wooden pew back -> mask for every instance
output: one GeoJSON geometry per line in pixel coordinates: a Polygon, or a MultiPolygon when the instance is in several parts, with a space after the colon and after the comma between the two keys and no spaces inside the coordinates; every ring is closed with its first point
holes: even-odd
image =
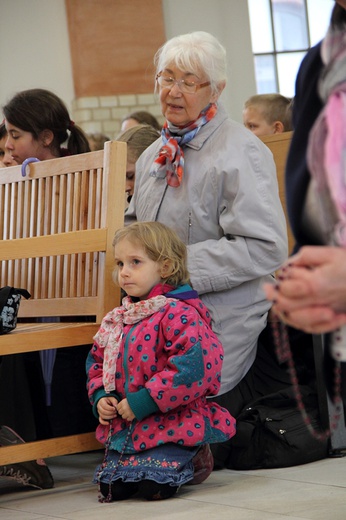
{"type": "Polygon", "coordinates": [[[285,169],[288,151],[290,146],[293,132],[285,132],[283,133],[270,135],[261,137],[261,139],[270,149],[272,151],[274,160],[276,165],[280,199],[285,213],[287,226],[288,242],[288,248],[289,254],[291,253],[295,242],[289,223],[286,204],[285,187],[285,169]]]}
{"type": "MultiPolygon", "coordinates": [[[[22,299],[20,307],[21,322],[13,332],[0,336],[0,356],[10,354],[90,344],[105,314],[120,303],[120,292],[112,280],[114,261],[112,242],[116,229],[123,226],[124,218],[126,166],[126,143],[112,141],[105,144],[105,150],[29,164],[26,176],[22,177],[21,166],[0,169],[0,241],[0,286],[9,285],[27,289],[32,295],[29,300],[22,299]],[[49,319],[56,317],[61,321],[48,323],[49,319]]],[[[37,441],[14,446],[0,447],[0,464],[5,464],[101,448],[95,437],[95,432],[37,441]]]]}
{"type": "Polygon", "coordinates": [[[110,141],[104,150],[40,162],[34,162],[27,167],[28,173],[26,177],[22,176],[20,166],[0,170],[0,214],[4,216],[0,222],[0,238],[2,245],[0,256],[0,284],[26,288],[33,295],[29,301],[22,300],[19,316],[31,318],[53,316],[96,316],[96,321],[100,321],[107,311],[119,303],[119,292],[112,282],[113,254],[111,244],[115,229],[123,224],[124,175],[126,160],[126,145],[110,141]]]}

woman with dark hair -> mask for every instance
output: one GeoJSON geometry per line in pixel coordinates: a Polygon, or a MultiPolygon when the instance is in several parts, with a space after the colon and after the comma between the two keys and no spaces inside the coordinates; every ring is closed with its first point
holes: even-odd
{"type": "MultiPolygon", "coordinates": [[[[52,400],[50,405],[46,405],[42,370],[38,351],[0,357],[0,394],[11,396],[0,403],[0,446],[20,443],[55,436],[83,433],[94,429],[95,421],[90,411],[85,385],[85,376],[84,365],[90,346],[57,349],[52,386],[52,400]]],[[[62,100],[52,92],[42,89],[30,89],[18,93],[2,108],[6,120],[0,130],[7,138],[4,146],[7,153],[7,166],[17,163],[21,164],[30,157],[35,157],[41,161],[91,151],[85,134],[71,119],[67,109],[62,100]],[[67,149],[61,146],[66,143],[67,149]]],[[[52,476],[43,460],[0,466],[0,476],[11,478],[25,485],[41,488],[51,488],[54,484],[52,476]]]]}
{"type": "Polygon", "coordinates": [[[66,155],[73,155],[90,151],[88,139],[82,130],[72,121],[65,105],[59,97],[50,91],[42,89],[30,89],[18,93],[3,107],[3,111],[8,138],[6,144],[16,162],[20,164],[29,157],[35,157],[41,160],[50,159],[66,155]],[[67,148],[61,146],[66,142],[67,148]]]}

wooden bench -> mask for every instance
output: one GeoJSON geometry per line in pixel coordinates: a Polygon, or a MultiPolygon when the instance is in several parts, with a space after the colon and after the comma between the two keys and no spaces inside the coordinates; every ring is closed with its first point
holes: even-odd
{"type": "Polygon", "coordinates": [[[291,141],[293,132],[285,132],[283,133],[270,135],[261,137],[261,139],[270,149],[272,151],[274,160],[276,165],[280,199],[283,207],[286,218],[288,241],[288,250],[291,255],[295,241],[289,224],[287,213],[285,190],[285,169],[287,156],[291,141]]]}
{"type": "MultiPolygon", "coordinates": [[[[105,314],[120,303],[120,293],[112,279],[114,264],[112,241],[116,229],[123,226],[125,197],[126,143],[112,141],[105,144],[104,150],[29,164],[27,175],[23,178],[20,165],[0,170],[0,241],[0,286],[8,285],[27,289],[32,294],[29,300],[22,299],[19,316],[26,319],[10,334],[0,336],[0,356],[11,354],[90,344],[105,314]],[[37,322],[37,318],[51,318],[57,317],[62,321],[51,323],[37,322]]],[[[95,440],[95,431],[90,433],[61,437],[0,448],[0,464],[5,464],[97,449],[102,446],[95,440]]]]}

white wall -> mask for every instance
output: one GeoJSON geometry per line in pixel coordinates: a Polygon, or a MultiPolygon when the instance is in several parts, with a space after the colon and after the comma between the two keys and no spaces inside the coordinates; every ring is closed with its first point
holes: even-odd
{"type": "Polygon", "coordinates": [[[74,94],[68,34],[64,0],[0,0],[0,15],[1,19],[0,36],[0,69],[1,73],[0,84],[0,106],[4,105],[17,91],[30,88],[46,88],[53,91],[62,98],[70,109],[74,94]]]}
{"type": "Polygon", "coordinates": [[[208,31],[218,38],[227,50],[228,62],[228,83],[221,98],[229,113],[233,119],[242,122],[242,109],[244,101],[256,92],[256,85],[252,52],[247,0],[162,0],[163,4],[165,26],[167,39],[177,35],[197,30],[208,31]]]}
{"type": "MultiPolygon", "coordinates": [[[[62,98],[70,110],[74,94],[65,7],[65,0],[0,0],[1,25],[0,36],[1,53],[0,58],[1,79],[0,84],[0,106],[4,104],[19,90],[36,87],[51,89],[62,98]]],[[[162,0],[167,38],[183,33],[198,30],[205,30],[214,34],[228,50],[229,82],[222,96],[224,104],[233,118],[240,121],[243,102],[246,98],[255,93],[255,82],[251,49],[250,30],[246,0],[162,0]]],[[[94,0],[101,4],[103,0],[94,0]]]]}

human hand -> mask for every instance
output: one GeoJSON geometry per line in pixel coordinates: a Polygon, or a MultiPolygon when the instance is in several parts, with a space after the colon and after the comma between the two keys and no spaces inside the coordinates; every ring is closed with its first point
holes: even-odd
{"type": "Polygon", "coordinates": [[[118,414],[124,419],[128,421],[132,421],[136,418],[133,412],[128,403],[128,401],[125,397],[122,401],[120,401],[117,407],[118,414]]]}
{"type": "Polygon", "coordinates": [[[346,323],[346,250],[338,247],[315,246],[302,248],[298,254],[290,258],[278,274],[278,281],[275,285],[265,284],[264,290],[268,299],[273,301],[273,312],[284,322],[296,328],[312,333],[322,333],[332,331],[346,323]]]}
{"type": "Polygon", "coordinates": [[[108,396],[100,399],[97,404],[97,409],[99,416],[99,420],[100,424],[105,425],[109,425],[109,422],[117,416],[117,406],[118,402],[116,398],[112,396],[108,396]]]}

